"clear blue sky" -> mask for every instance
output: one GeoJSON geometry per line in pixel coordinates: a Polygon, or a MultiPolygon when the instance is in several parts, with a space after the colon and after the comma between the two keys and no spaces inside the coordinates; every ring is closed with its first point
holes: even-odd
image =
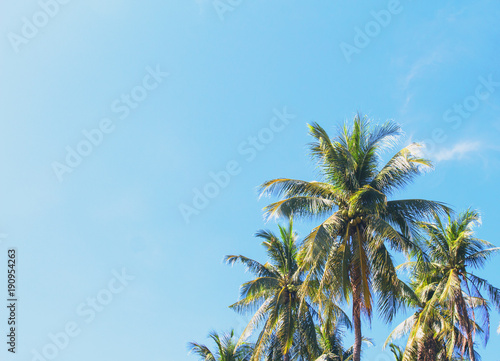
{"type": "MultiPolygon", "coordinates": [[[[315,180],[315,172],[307,154],[307,122],[317,121],[333,135],[336,126],[359,111],[378,121],[393,119],[403,125],[408,141],[430,139],[428,153],[437,166],[398,197],[423,197],[447,202],[459,210],[471,206],[480,209],[484,222],[477,235],[498,245],[499,182],[500,83],[500,4],[494,1],[397,2],[371,1],[343,4],[331,1],[244,1],[229,7],[227,0],[215,4],[210,0],[157,1],[75,0],[54,7],[54,2],[29,0],[20,2],[2,2],[0,9],[0,233],[4,234],[0,248],[6,261],[8,247],[19,248],[18,360],[33,360],[33,350],[58,353],[56,360],[138,360],[159,361],[196,360],[185,351],[188,340],[206,341],[208,331],[243,327],[244,319],[227,308],[238,296],[238,286],[250,277],[239,267],[230,268],[221,262],[225,254],[239,253],[265,261],[261,246],[253,236],[256,229],[276,226],[263,221],[261,210],[269,200],[257,198],[256,186],[276,176],[315,180]],[[182,216],[179,206],[192,206],[196,189],[202,191],[215,174],[229,166],[232,173],[222,188],[207,187],[212,198],[189,216],[182,216]],[[58,338],[63,350],[51,349],[49,333],[59,334],[67,327],[78,327],[79,334],[69,340],[58,338]],[[119,284],[112,270],[121,273],[123,268],[136,279],[119,284]],[[91,304],[97,295],[106,305],[93,312],[91,304]],[[285,121],[272,117],[287,108],[285,121]],[[87,140],[84,130],[96,145],[87,140]]],[[[390,360],[380,349],[393,325],[384,325],[376,319],[365,332],[377,345],[365,353],[365,360],[390,360]]],[[[496,332],[500,317],[493,311],[491,341],[482,353],[484,361],[498,358],[500,336],[496,332]]],[[[498,257],[479,273],[499,286],[498,257]]],[[[6,309],[0,313],[1,330],[6,330],[6,309]]],[[[298,222],[298,230],[305,235],[310,224],[298,222]]],[[[11,361],[3,341],[0,353],[11,361]]]]}

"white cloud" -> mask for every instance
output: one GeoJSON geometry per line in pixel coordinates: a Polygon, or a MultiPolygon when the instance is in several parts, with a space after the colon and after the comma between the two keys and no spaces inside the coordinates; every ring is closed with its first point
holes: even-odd
{"type": "Polygon", "coordinates": [[[456,144],[451,148],[443,148],[435,152],[432,156],[437,162],[445,161],[450,160],[458,160],[462,159],[469,154],[477,151],[481,148],[481,143],[477,141],[463,141],[456,144]]]}

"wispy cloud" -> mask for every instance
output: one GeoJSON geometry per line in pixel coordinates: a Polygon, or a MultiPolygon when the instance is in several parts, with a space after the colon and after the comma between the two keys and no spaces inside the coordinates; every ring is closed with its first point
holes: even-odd
{"type": "Polygon", "coordinates": [[[423,56],[413,63],[410,68],[407,74],[403,80],[403,88],[407,89],[412,81],[417,77],[421,75],[427,67],[437,64],[442,62],[445,54],[444,49],[440,47],[435,49],[427,55],[423,56]]]}
{"type": "Polygon", "coordinates": [[[435,13],[434,17],[427,21],[420,24],[419,32],[420,34],[416,41],[416,45],[421,41],[426,40],[425,50],[420,57],[414,57],[416,58],[413,62],[408,64],[408,68],[406,74],[402,77],[401,82],[403,89],[409,88],[412,82],[420,77],[425,75],[430,69],[439,64],[446,63],[450,58],[454,59],[458,50],[456,46],[451,49],[447,35],[448,27],[443,27],[443,23],[457,23],[452,26],[457,27],[464,26],[464,21],[469,20],[461,15],[467,13],[468,7],[455,8],[457,6],[443,5],[445,6],[435,13]],[[427,36],[432,34],[431,39],[427,36]]]}
{"type": "Polygon", "coordinates": [[[437,162],[453,160],[460,160],[464,158],[471,153],[477,152],[481,147],[481,142],[477,141],[463,141],[456,144],[450,148],[442,148],[436,151],[431,157],[437,162]]]}

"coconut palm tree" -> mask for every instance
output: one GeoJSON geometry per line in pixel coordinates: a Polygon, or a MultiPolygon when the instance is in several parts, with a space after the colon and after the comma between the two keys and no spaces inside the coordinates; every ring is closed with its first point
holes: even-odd
{"type": "MultiPolygon", "coordinates": [[[[468,356],[469,352],[467,344],[463,353],[460,345],[466,343],[466,339],[457,326],[453,322],[452,312],[446,309],[445,305],[435,304],[433,308],[428,307],[428,304],[431,300],[435,292],[438,280],[430,283],[418,275],[414,275],[415,281],[411,283],[412,289],[416,292],[412,299],[408,299],[408,305],[417,308],[416,312],[409,317],[394,329],[386,340],[385,347],[389,344],[393,353],[394,353],[392,341],[408,335],[407,343],[399,356],[401,361],[453,361],[464,360],[463,355],[468,356]]],[[[483,331],[476,322],[474,323],[479,334],[483,331]]],[[[478,358],[477,352],[474,358],[478,358]]]]}
{"type": "Polygon", "coordinates": [[[426,307],[434,294],[437,278],[429,282],[428,272],[411,274],[413,280],[410,284],[414,293],[408,293],[406,297],[406,301],[409,307],[416,308],[415,313],[410,316],[394,329],[386,340],[385,347],[389,344],[393,353],[397,354],[397,358],[402,361],[434,361],[438,360],[443,361],[456,360],[452,357],[456,351],[457,339],[460,339],[460,332],[453,324],[450,314],[447,309],[438,304],[433,308],[426,307]],[[404,350],[402,350],[398,347],[396,351],[391,341],[401,338],[406,335],[409,335],[404,350]]]}
{"type": "Polygon", "coordinates": [[[196,354],[204,361],[249,361],[253,350],[252,344],[242,343],[238,344],[234,334],[234,330],[229,331],[231,332],[225,334],[221,337],[218,333],[213,331],[209,333],[209,338],[211,338],[215,344],[217,348],[215,352],[211,351],[207,346],[193,342],[188,343],[189,351],[196,354]]]}
{"type": "Polygon", "coordinates": [[[288,227],[279,226],[280,237],[267,230],[261,230],[257,232],[256,236],[264,240],[262,244],[266,249],[270,261],[264,264],[243,256],[230,255],[226,257],[226,262],[232,265],[238,262],[246,266],[249,271],[254,274],[256,278],[243,284],[241,288],[241,299],[230,307],[238,312],[256,311],[240,338],[241,343],[258,327],[262,328],[255,345],[252,360],[259,360],[267,354],[267,359],[276,359],[276,355],[280,355],[284,361],[289,361],[293,353],[298,353],[307,358],[307,354],[316,354],[320,351],[316,338],[314,319],[315,315],[314,307],[307,302],[301,302],[298,296],[298,291],[303,281],[304,273],[299,269],[297,257],[298,251],[297,234],[293,232],[293,227],[291,219],[288,227]]]}
{"type": "Polygon", "coordinates": [[[475,275],[471,270],[482,268],[490,257],[500,250],[489,242],[474,237],[474,226],[480,223],[480,217],[477,211],[469,209],[453,219],[448,215],[448,224],[443,224],[439,216],[434,214],[434,223],[421,222],[420,226],[427,236],[423,249],[426,255],[413,262],[408,262],[402,267],[409,267],[413,274],[420,275],[419,285],[416,293],[427,293],[427,299],[417,320],[417,325],[422,325],[435,317],[437,309],[442,309],[444,314],[448,319],[448,323],[454,327],[448,347],[449,356],[453,347],[458,347],[462,356],[466,353],[470,360],[475,361],[477,357],[474,351],[474,338],[476,334],[483,334],[485,345],[489,336],[489,314],[490,306],[487,299],[500,311],[500,289],[493,286],[486,280],[475,275]],[[483,319],[482,326],[476,322],[483,319]],[[487,295],[488,299],[483,296],[484,291],[487,295]]]}
{"type": "MultiPolygon", "coordinates": [[[[372,290],[378,292],[378,305],[384,319],[391,320],[400,305],[398,299],[405,291],[405,286],[398,279],[389,250],[408,252],[416,248],[412,235],[417,231],[416,222],[432,212],[449,211],[444,204],[421,199],[388,200],[394,193],[412,181],[426,169],[431,167],[431,163],[417,155],[418,144],[412,144],[399,151],[383,166],[379,168],[381,153],[386,147],[393,145],[402,134],[400,127],[391,121],[379,126],[372,126],[369,121],[357,115],[352,128],[345,124],[335,139],[330,138],[324,129],[315,123],[309,125],[310,133],[314,140],[310,147],[312,157],[318,164],[321,181],[306,181],[282,178],[265,182],[261,187],[261,195],[275,195],[283,198],[265,208],[268,217],[304,216],[315,219],[319,217],[323,220],[306,238],[301,254],[305,266],[309,272],[308,277],[321,279],[320,288],[333,290],[338,298],[352,303],[352,315],[355,337],[353,360],[360,361],[362,336],[361,329],[361,314],[371,318],[373,306],[372,290]]],[[[303,284],[303,292],[307,295],[308,279],[303,284]]]]}

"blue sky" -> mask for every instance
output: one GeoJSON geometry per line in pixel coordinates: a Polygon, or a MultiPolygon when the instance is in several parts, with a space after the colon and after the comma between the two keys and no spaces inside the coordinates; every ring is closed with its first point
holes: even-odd
{"type": "MultiPolygon", "coordinates": [[[[471,206],[481,210],[483,223],[477,235],[500,246],[496,226],[499,212],[497,183],[500,173],[498,136],[500,131],[499,4],[493,1],[465,2],[368,1],[355,3],[286,1],[227,1],[197,0],[139,2],[127,0],[1,2],[0,9],[0,116],[0,233],[4,234],[0,245],[6,261],[8,248],[18,247],[18,358],[34,361],[34,350],[62,360],[196,360],[185,348],[189,340],[205,341],[209,330],[242,329],[245,320],[226,307],[238,298],[238,286],[250,276],[240,267],[230,268],[222,263],[223,255],[237,253],[265,261],[263,250],[253,235],[259,228],[275,228],[273,223],[264,223],[261,210],[270,199],[258,200],[256,187],[267,179],[284,177],[312,180],[317,176],[307,154],[307,123],[317,121],[333,135],[336,127],[359,111],[378,122],[394,118],[406,132],[405,142],[426,140],[428,156],[435,161],[435,170],[421,178],[397,197],[422,197],[447,202],[459,210],[471,206]],[[193,207],[193,197],[228,166],[232,173],[208,193],[212,195],[187,217],[181,206],[193,207]],[[50,333],[63,346],[54,350],[50,333]],[[74,337],[59,335],[68,327],[74,337]],[[95,297],[106,305],[91,306],[95,297]],[[275,113],[288,114],[280,123],[275,113]]],[[[392,326],[376,320],[364,330],[377,344],[366,352],[365,360],[390,360],[381,347],[392,326]]],[[[481,353],[485,361],[498,357],[499,335],[495,333],[500,317],[493,311],[491,341],[481,353]]],[[[499,286],[498,257],[479,273],[499,286]]],[[[303,237],[311,224],[297,221],[297,228],[303,237]]],[[[0,313],[4,330],[7,315],[5,310],[0,313]]],[[[15,359],[4,350],[5,359],[15,359]]]]}

